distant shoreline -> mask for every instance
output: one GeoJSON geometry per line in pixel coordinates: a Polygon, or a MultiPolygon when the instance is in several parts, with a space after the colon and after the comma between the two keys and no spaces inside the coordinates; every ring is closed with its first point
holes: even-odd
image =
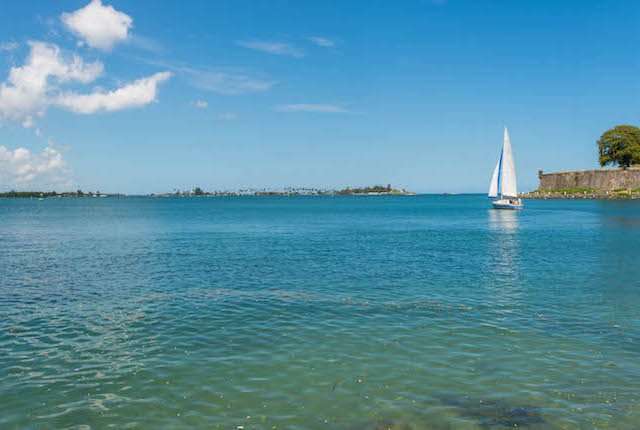
{"type": "MultiPolygon", "coordinates": [[[[76,196],[49,196],[41,197],[35,196],[31,197],[15,196],[0,196],[0,199],[28,199],[32,200],[49,199],[80,199],[103,198],[203,198],[226,197],[322,197],[345,196],[411,196],[422,195],[419,193],[409,192],[403,193],[376,193],[364,194],[360,193],[356,194],[286,194],[282,193],[264,194],[231,194],[209,195],[189,195],[185,196],[181,195],[165,195],[161,194],[135,195],[134,194],[128,195],[123,194],[117,195],[84,196],[80,197],[76,196]]],[[[440,193],[434,193],[431,195],[443,195],[440,193]]]]}
{"type": "Polygon", "coordinates": [[[146,194],[94,193],[85,193],[80,190],[76,192],[68,192],[16,191],[0,193],[0,198],[18,198],[33,199],[56,198],[118,198],[141,197],[157,198],[176,197],[273,197],[278,196],[282,197],[303,196],[371,196],[394,195],[418,195],[418,193],[394,189],[390,187],[374,186],[375,187],[353,188],[348,187],[341,190],[305,188],[288,188],[283,191],[275,191],[244,189],[237,191],[225,191],[205,192],[198,187],[192,191],[155,194],[146,194]]]}
{"type": "Polygon", "coordinates": [[[538,190],[526,193],[520,193],[518,197],[525,199],[556,200],[633,200],[640,199],[640,189],[617,189],[610,191],[604,191],[595,189],[577,188],[566,188],[568,189],[548,190],[538,190]]]}

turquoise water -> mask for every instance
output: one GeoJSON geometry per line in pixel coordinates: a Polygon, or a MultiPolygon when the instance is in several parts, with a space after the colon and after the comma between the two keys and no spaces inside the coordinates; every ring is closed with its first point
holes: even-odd
{"type": "Polygon", "coordinates": [[[393,429],[560,428],[639,428],[640,370],[640,202],[558,201],[527,201],[523,212],[493,211],[484,196],[99,199],[0,200],[0,428],[118,428],[393,429]]]}

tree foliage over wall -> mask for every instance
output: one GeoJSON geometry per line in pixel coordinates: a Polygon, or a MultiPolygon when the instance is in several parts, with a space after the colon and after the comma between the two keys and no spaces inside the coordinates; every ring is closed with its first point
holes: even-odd
{"type": "Polygon", "coordinates": [[[616,165],[623,167],[628,167],[634,164],[640,164],[640,129],[636,127],[627,125],[622,125],[606,131],[597,142],[599,157],[599,162],[602,167],[609,164],[616,165]]]}

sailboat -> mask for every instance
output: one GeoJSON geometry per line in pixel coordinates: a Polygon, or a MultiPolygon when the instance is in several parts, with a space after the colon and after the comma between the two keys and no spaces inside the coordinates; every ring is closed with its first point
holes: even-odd
{"type": "Polygon", "coordinates": [[[522,200],[518,198],[515,169],[513,154],[507,129],[505,126],[503,147],[501,153],[500,158],[494,170],[488,195],[495,209],[523,209],[522,200]]]}

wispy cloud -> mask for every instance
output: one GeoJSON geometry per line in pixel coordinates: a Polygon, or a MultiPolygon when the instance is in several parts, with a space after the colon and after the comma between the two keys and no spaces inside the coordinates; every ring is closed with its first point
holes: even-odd
{"type": "Polygon", "coordinates": [[[291,104],[287,105],[283,105],[275,106],[275,110],[283,112],[306,112],[329,113],[352,113],[352,112],[342,107],[337,105],[321,104],[291,104]]]}
{"type": "Polygon", "coordinates": [[[193,103],[196,108],[201,109],[206,109],[208,106],[208,101],[198,100],[193,103]]]}
{"type": "Polygon", "coordinates": [[[314,36],[310,36],[306,38],[313,43],[318,46],[329,47],[333,47],[335,44],[335,42],[326,38],[322,37],[314,36]]]}
{"type": "Polygon", "coordinates": [[[192,86],[198,89],[228,95],[242,94],[246,93],[267,91],[278,82],[263,79],[253,75],[243,70],[230,68],[198,66],[191,66],[179,63],[171,63],[143,58],[136,56],[130,56],[130,57],[147,64],[165,68],[175,72],[176,76],[185,80],[192,86]]]}
{"type": "Polygon", "coordinates": [[[281,55],[297,57],[301,57],[305,56],[305,52],[301,49],[297,48],[290,44],[285,42],[257,41],[235,41],[236,45],[251,49],[260,51],[276,55],[281,55]]]}
{"type": "Polygon", "coordinates": [[[0,52],[3,51],[11,51],[17,49],[20,45],[16,42],[3,42],[5,43],[0,42],[0,52]]]}
{"type": "Polygon", "coordinates": [[[254,92],[268,91],[276,82],[263,80],[253,77],[244,73],[219,69],[200,68],[188,67],[177,67],[176,71],[184,74],[191,84],[196,88],[217,93],[230,95],[254,92]]]}
{"type": "Polygon", "coordinates": [[[136,34],[132,34],[127,40],[130,46],[151,52],[155,54],[163,54],[165,51],[164,47],[156,40],[148,37],[136,34]]]}
{"type": "Polygon", "coordinates": [[[218,119],[221,120],[234,120],[238,118],[239,117],[235,114],[231,113],[224,113],[219,115],[218,114],[218,119]]]}

